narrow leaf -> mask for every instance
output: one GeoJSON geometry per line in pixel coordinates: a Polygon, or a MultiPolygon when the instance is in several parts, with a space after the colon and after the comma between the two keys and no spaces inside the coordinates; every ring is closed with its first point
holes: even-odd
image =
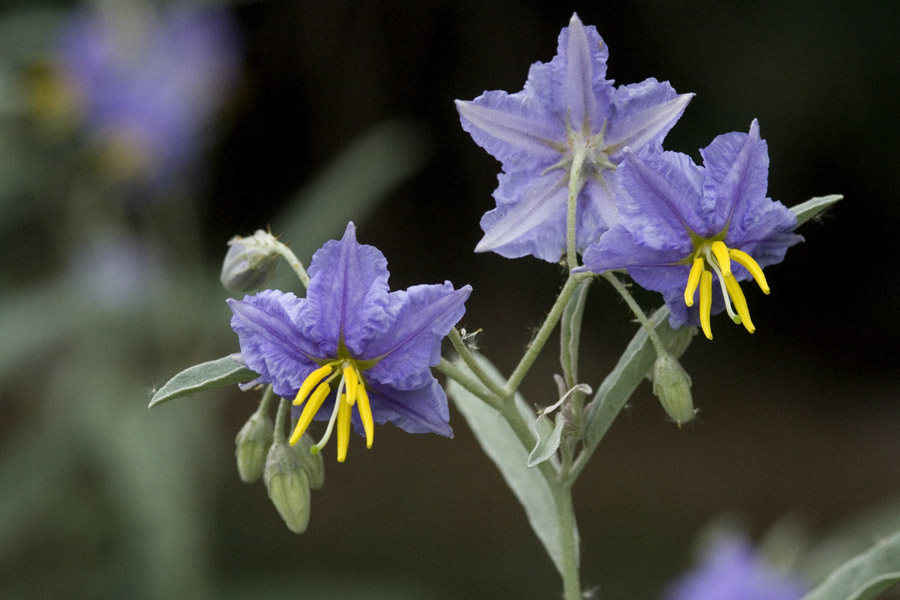
{"type": "Polygon", "coordinates": [[[835,194],[822,197],[815,197],[798,205],[791,207],[791,210],[796,214],[798,226],[820,215],[831,206],[837,202],[843,199],[842,195],[835,194]]]}
{"type": "MultiPolygon", "coordinates": [[[[653,367],[656,359],[656,352],[646,332],[642,326],[635,335],[612,372],[605,378],[592,401],[586,419],[586,432],[585,443],[591,450],[598,445],[616,417],[643,379],[653,367]]],[[[664,346],[676,357],[686,349],[695,333],[695,328],[685,327],[674,331],[668,324],[668,308],[662,306],[650,318],[664,346]]]]}
{"type": "Polygon", "coordinates": [[[804,597],[803,600],[869,600],[877,598],[900,581],[900,531],[845,563],[833,572],[819,585],[804,597]]]}
{"type": "MultiPolygon", "coordinates": [[[[558,569],[562,573],[562,552],[556,514],[556,505],[550,488],[539,469],[527,467],[529,450],[524,447],[506,420],[494,409],[451,379],[446,389],[486,453],[498,468],[525,511],[530,524],[558,569]]],[[[476,356],[483,369],[498,382],[502,381],[501,375],[489,361],[480,355],[476,356]]],[[[522,398],[516,397],[516,404],[524,417],[526,409],[529,415],[528,424],[535,419],[522,398]]],[[[459,368],[467,370],[460,362],[459,368]]]]}
{"type": "Polygon", "coordinates": [[[176,375],[154,394],[147,408],[152,408],[157,405],[180,397],[190,395],[200,391],[253,380],[260,375],[246,367],[229,356],[192,366],[176,375]]]}
{"type": "Polygon", "coordinates": [[[562,432],[565,420],[561,413],[557,413],[554,426],[550,429],[549,420],[544,413],[538,416],[533,426],[533,430],[537,438],[537,443],[528,456],[527,465],[530,469],[554,456],[560,444],[562,432]]]}
{"type": "Polygon", "coordinates": [[[582,319],[590,282],[589,280],[580,284],[571,297],[564,310],[561,320],[561,345],[560,360],[566,384],[570,388],[576,385],[578,376],[577,370],[579,358],[578,354],[582,319]]]}

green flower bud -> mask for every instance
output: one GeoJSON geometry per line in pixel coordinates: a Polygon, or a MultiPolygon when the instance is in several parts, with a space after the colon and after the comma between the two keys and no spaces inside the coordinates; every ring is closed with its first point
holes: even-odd
{"type": "Polygon", "coordinates": [[[272,443],[273,438],[274,424],[269,416],[257,412],[249,418],[237,435],[235,440],[236,448],[235,453],[238,470],[241,480],[247,483],[255,482],[262,476],[266,461],[266,454],[272,443]]]}
{"type": "Polygon", "coordinates": [[[316,443],[309,434],[304,433],[297,444],[293,448],[306,472],[312,489],[319,489],[324,485],[325,475],[324,461],[321,452],[312,453],[311,449],[316,443]]]}
{"type": "Polygon", "coordinates": [[[277,441],[270,448],[266,462],[264,480],[270,498],[289,529],[295,533],[303,533],[308,526],[310,515],[310,486],[309,479],[297,454],[284,440],[277,441]]]}
{"type": "Polygon", "coordinates": [[[220,279],[223,286],[229,291],[236,293],[245,293],[255,291],[263,287],[274,271],[279,259],[279,255],[275,250],[276,239],[273,235],[262,230],[257,230],[253,236],[247,237],[235,236],[228,242],[229,248],[223,263],[220,279]]]}
{"type": "Polygon", "coordinates": [[[684,423],[692,420],[695,414],[690,390],[691,384],[691,378],[676,359],[667,353],[657,357],[654,368],[653,391],[660,401],[662,406],[669,416],[680,426],[684,423]]]}

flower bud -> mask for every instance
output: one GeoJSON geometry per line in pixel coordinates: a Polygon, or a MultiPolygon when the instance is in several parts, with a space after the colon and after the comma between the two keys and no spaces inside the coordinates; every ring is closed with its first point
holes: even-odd
{"type": "Polygon", "coordinates": [[[653,391],[660,401],[665,411],[679,426],[693,419],[695,412],[690,391],[691,383],[690,377],[680,364],[678,360],[666,352],[657,358],[654,366],[653,391]]]}
{"type": "Polygon", "coordinates": [[[276,239],[273,235],[262,230],[257,230],[253,236],[247,237],[236,236],[228,241],[229,249],[223,262],[220,280],[223,286],[229,291],[236,293],[246,293],[255,291],[263,287],[273,273],[278,261],[279,255],[275,250],[276,239]]]}
{"type": "Polygon", "coordinates": [[[289,529],[295,533],[303,533],[308,526],[310,515],[310,488],[309,479],[296,453],[284,440],[273,442],[267,457],[264,476],[264,480],[270,498],[289,529]]]}
{"type": "Polygon", "coordinates": [[[324,461],[321,452],[312,453],[311,448],[315,445],[315,441],[308,433],[304,433],[297,444],[293,448],[308,476],[310,487],[313,489],[319,489],[324,485],[325,475],[324,461]]]}
{"type": "Polygon", "coordinates": [[[268,415],[256,413],[251,416],[238,433],[235,440],[236,448],[235,453],[238,470],[241,480],[247,483],[255,482],[262,476],[266,460],[266,454],[273,440],[274,424],[268,415]]]}

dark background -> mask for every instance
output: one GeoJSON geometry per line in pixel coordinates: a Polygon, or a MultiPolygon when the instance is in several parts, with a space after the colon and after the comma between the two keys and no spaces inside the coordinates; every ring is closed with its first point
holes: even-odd
{"type": "MultiPolygon", "coordinates": [[[[773,294],[747,293],[757,332],[751,336],[722,317],[714,319],[715,342],[697,338],[682,362],[693,378],[698,419],[680,429],[670,422],[645,384],[616,423],[575,488],[585,588],[597,587],[599,598],[650,598],[692,563],[691,548],[702,526],[724,513],[739,513],[755,538],[787,514],[799,519],[813,541],[826,536],[848,516],[900,498],[900,405],[898,278],[898,62],[896,47],[900,5],[892,3],[770,1],[762,2],[643,1],[579,3],[445,0],[352,2],[287,0],[242,3],[234,8],[245,35],[245,78],[211,159],[209,184],[200,201],[205,227],[199,237],[210,271],[217,271],[227,238],[268,225],[302,187],[357,137],[386,119],[408,118],[426,139],[424,167],[357,223],[359,241],[377,246],[388,258],[393,289],[447,280],[474,288],[461,326],[483,330],[481,350],[508,374],[552,303],[563,279],[560,267],[529,258],[510,260],[471,252],[481,235],[477,220],[490,208],[499,165],[461,130],[452,100],[474,98],[487,89],[519,91],[531,63],[553,58],[557,36],[575,9],[585,24],[595,25],[610,48],[608,76],[621,85],[655,77],[696,96],[666,140],[666,147],[694,156],[721,132],[746,131],[757,117],[770,154],[769,195],[790,206],[814,197],[840,192],[846,198],[821,219],[803,226],[806,243],[791,249],[783,263],[766,270],[773,294]]],[[[383,597],[438,598],[553,598],[559,596],[559,579],[518,505],[456,411],[450,407],[455,439],[406,435],[391,427],[379,428],[377,445],[367,452],[355,438],[343,466],[326,450],[327,485],[314,493],[311,526],[301,537],[288,533],[259,485],[242,485],[232,467],[232,438],[253,408],[237,391],[226,391],[195,402],[190,410],[215,412],[212,449],[207,543],[197,563],[223,591],[246,596],[317,598],[383,597]]],[[[594,285],[585,319],[582,377],[596,388],[636,330],[627,308],[606,285],[594,285]]],[[[552,344],[521,388],[529,403],[550,404],[556,363],[552,344]]],[[[284,240],[318,238],[313,249],[334,232],[282,231],[284,240]]],[[[661,302],[657,295],[635,290],[647,310],[661,302]]],[[[217,345],[214,357],[238,350],[235,340],[217,345]]],[[[227,329],[228,312],[222,303],[219,327],[227,329]]],[[[34,543],[29,549],[36,559],[46,548],[34,543]]],[[[176,460],[201,461],[189,452],[176,460]]]]}

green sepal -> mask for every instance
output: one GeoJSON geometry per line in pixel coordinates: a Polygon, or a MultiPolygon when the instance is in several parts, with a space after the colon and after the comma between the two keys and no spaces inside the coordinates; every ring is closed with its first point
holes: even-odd
{"type": "Polygon", "coordinates": [[[564,310],[560,324],[561,329],[560,348],[560,361],[567,387],[572,388],[578,383],[577,378],[578,357],[582,318],[586,302],[587,294],[591,281],[587,280],[581,283],[571,296],[564,310]]]}
{"type": "Polygon", "coordinates": [[[238,383],[245,383],[259,377],[257,373],[249,369],[229,356],[215,360],[195,365],[184,370],[176,375],[158,390],[154,394],[148,406],[150,408],[165,402],[201,391],[238,383]]]}
{"type": "Polygon", "coordinates": [[[843,199],[843,195],[834,194],[821,197],[814,197],[807,201],[790,208],[795,214],[797,218],[797,225],[798,227],[807,221],[820,215],[835,203],[843,199]]]}
{"type": "MultiPolygon", "coordinates": [[[[637,332],[627,347],[613,371],[605,378],[593,399],[587,412],[585,428],[585,445],[592,449],[597,446],[618,414],[646,375],[653,369],[657,355],[656,351],[643,326],[637,332]]],[[[684,327],[674,330],[669,326],[668,320],[669,310],[664,305],[649,318],[665,348],[677,359],[687,348],[696,332],[695,327],[684,327]]]]}
{"type": "Polygon", "coordinates": [[[801,600],[871,600],[877,598],[884,592],[900,582],[900,532],[898,532],[848,561],[836,569],[820,584],[805,596],[801,600]]]}
{"type": "MultiPolygon", "coordinates": [[[[563,572],[562,544],[558,526],[556,504],[551,490],[541,471],[527,466],[529,450],[525,448],[509,424],[495,409],[451,379],[447,382],[446,390],[463,416],[485,452],[498,468],[507,484],[525,510],[530,525],[544,546],[559,572],[563,572]]],[[[516,408],[531,427],[535,419],[534,413],[520,395],[515,395],[516,408]]],[[[498,383],[502,382],[502,377],[495,367],[483,356],[476,354],[476,359],[486,373],[498,383]]],[[[470,374],[469,369],[459,360],[457,367],[470,374]]]]}

